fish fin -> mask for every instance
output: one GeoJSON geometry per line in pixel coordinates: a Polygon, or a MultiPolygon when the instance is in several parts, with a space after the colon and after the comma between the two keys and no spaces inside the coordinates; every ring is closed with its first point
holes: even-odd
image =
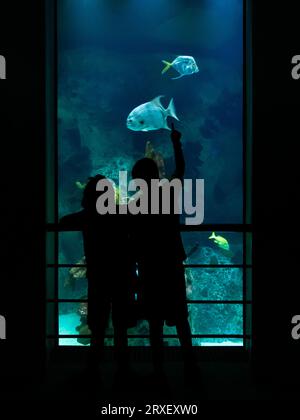
{"type": "Polygon", "coordinates": [[[174,118],[179,121],[179,119],[176,114],[176,111],[173,98],[172,98],[167,109],[166,110],[166,115],[169,116],[173,117],[174,118]]]}
{"type": "Polygon", "coordinates": [[[160,98],[164,97],[164,95],[160,95],[156,97],[151,101],[151,102],[160,107],[160,108],[164,108],[163,107],[160,101],[160,98]]]}
{"type": "Polygon", "coordinates": [[[181,78],[185,75],[180,75],[180,76],[173,78],[172,79],[172,80],[176,80],[181,78]]]}
{"type": "Polygon", "coordinates": [[[166,65],[165,66],[162,71],[161,74],[163,74],[167,72],[172,65],[173,64],[167,61],[163,60],[162,59],[162,63],[166,65]]]}
{"type": "Polygon", "coordinates": [[[164,128],[170,131],[171,131],[171,128],[168,126],[167,121],[166,121],[164,126],[161,128],[164,128]]]}

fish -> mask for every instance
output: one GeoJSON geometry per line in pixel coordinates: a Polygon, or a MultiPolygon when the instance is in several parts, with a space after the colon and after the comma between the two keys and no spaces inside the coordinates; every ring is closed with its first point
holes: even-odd
{"type": "Polygon", "coordinates": [[[220,248],[224,250],[229,251],[230,249],[229,243],[228,242],[224,237],[220,236],[216,236],[215,232],[212,232],[212,235],[207,239],[213,240],[216,245],[220,248]]]}
{"type": "Polygon", "coordinates": [[[194,58],[191,56],[178,56],[172,63],[164,60],[161,61],[165,64],[165,66],[162,71],[162,74],[166,73],[172,66],[180,75],[180,76],[171,79],[174,80],[178,79],[184,76],[191,75],[195,73],[199,72],[199,69],[194,58]]]}
{"type": "Polygon", "coordinates": [[[76,181],[75,184],[78,189],[83,190],[84,190],[87,184],[85,183],[79,182],[81,181],[76,181]]]}
{"type": "Polygon", "coordinates": [[[172,117],[179,121],[179,118],[177,117],[174,102],[172,97],[166,110],[162,105],[159,99],[163,97],[162,95],[155,97],[152,101],[140,105],[131,111],[127,118],[127,128],[134,131],[143,131],[145,132],[153,130],[158,130],[163,128],[169,130],[171,130],[167,123],[167,117],[172,117]]]}

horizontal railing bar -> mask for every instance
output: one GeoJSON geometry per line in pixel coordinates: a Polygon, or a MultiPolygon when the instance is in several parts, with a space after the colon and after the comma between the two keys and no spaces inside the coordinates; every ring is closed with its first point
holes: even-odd
{"type": "Polygon", "coordinates": [[[202,232],[212,231],[233,232],[241,232],[239,233],[248,232],[252,232],[254,227],[250,224],[246,224],[240,223],[242,224],[204,224],[196,226],[192,225],[185,225],[181,224],[179,229],[183,232],[204,231],[202,232]]]}
{"type": "Polygon", "coordinates": [[[218,300],[206,300],[208,301],[202,300],[187,300],[187,303],[192,304],[241,304],[252,304],[252,301],[248,300],[226,300],[222,301],[218,300]]]}
{"type": "MultiPolygon", "coordinates": [[[[252,300],[200,300],[187,300],[187,303],[192,304],[252,304],[252,300]]],[[[47,303],[88,303],[88,299],[47,299],[47,303]]]]}
{"type": "Polygon", "coordinates": [[[47,268],[74,268],[72,267],[85,268],[86,266],[86,264],[62,264],[56,263],[58,264],[52,263],[54,264],[46,264],[47,268]]]}
{"type": "MultiPolygon", "coordinates": [[[[204,334],[192,334],[191,338],[241,338],[245,339],[250,338],[250,335],[234,334],[222,334],[224,335],[218,334],[210,334],[212,335],[204,334]]],[[[63,334],[65,335],[47,335],[46,338],[50,339],[71,338],[89,338],[92,336],[90,335],[69,335],[63,334]]],[[[132,335],[128,334],[126,338],[149,338],[149,335],[132,335]]],[[[162,336],[164,337],[162,338],[178,338],[178,335],[174,334],[166,334],[162,336]]],[[[114,336],[112,335],[106,335],[105,338],[114,338],[114,336]]]]}
{"type": "Polygon", "coordinates": [[[184,267],[187,268],[244,268],[244,267],[248,268],[252,268],[252,265],[246,264],[247,265],[239,264],[184,264],[184,267]]]}
{"type": "MultiPolygon", "coordinates": [[[[183,264],[185,269],[186,268],[252,268],[252,264],[244,264],[246,265],[240,264],[183,264]]],[[[48,265],[47,263],[47,268],[71,268],[75,267],[80,268],[85,268],[87,264],[61,264],[57,263],[57,264],[53,263],[49,263],[48,265]]]]}
{"type": "MultiPolygon", "coordinates": [[[[179,229],[183,232],[196,232],[201,231],[205,232],[210,231],[236,232],[252,232],[253,228],[251,224],[212,224],[190,225],[185,225],[181,224],[179,229]]],[[[50,223],[45,225],[48,232],[71,232],[80,231],[80,229],[76,230],[65,227],[60,226],[59,224],[50,223]]]]}

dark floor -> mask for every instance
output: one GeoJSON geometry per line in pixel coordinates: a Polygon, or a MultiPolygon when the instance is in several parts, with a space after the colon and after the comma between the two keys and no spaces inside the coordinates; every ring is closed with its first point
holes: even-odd
{"type": "Polygon", "coordinates": [[[267,383],[258,383],[254,379],[248,362],[221,361],[223,362],[210,361],[199,363],[201,375],[194,384],[185,383],[182,363],[177,361],[165,362],[165,379],[154,377],[151,363],[146,361],[137,361],[132,364],[133,371],[128,378],[121,378],[117,380],[115,366],[112,361],[107,361],[102,368],[101,377],[97,378],[95,383],[90,383],[84,372],[83,364],[71,360],[52,363],[48,370],[47,377],[37,385],[36,381],[25,383],[11,381],[1,395],[3,400],[16,400],[26,402],[36,402],[46,407],[58,404],[80,409],[87,406],[96,410],[108,404],[116,405],[145,404],[197,404],[203,401],[224,400],[297,400],[300,396],[294,386],[283,385],[274,381],[267,383]]]}

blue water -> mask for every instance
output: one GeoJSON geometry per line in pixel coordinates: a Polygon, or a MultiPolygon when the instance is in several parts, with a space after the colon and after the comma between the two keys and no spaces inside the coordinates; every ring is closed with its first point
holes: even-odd
{"type": "MultiPolygon", "coordinates": [[[[241,0],[180,1],[176,0],[59,0],[58,5],[58,98],[59,162],[59,212],[61,216],[79,210],[82,192],[76,185],[77,181],[84,183],[90,175],[100,172],[116,181],[120,170],[130,171],[135,161],[144,156],[146,142],[150,140],[154,148],[162,154],[168,175],[172,174],[174,164],[168,131],[133,132],[126,128],[126,118],[133,108],[160,95],[166,95],[162,100],[164,107],[173,98],[180,122],[173,121],[182,134],[182,140],[186,163],[186,178],[203,178],[205,182],[205,223],[242,223],[242,181],[243,49],[243,9],[241,0]],[[170,79],[178,75],[173,69],[162,75],[162,60],[171,61],[180,55],[194,56],[199,68],[198,73],[175,80],[170,79]]],[[[194,273],[194,298],[202,297],[204,291],[213,299],[239,299],[242,295],[242,273],[240,269],[212,270],[194,273]]],[[[217,305],[207,309],[193,310],[193,332],[241,334],[242,330],[242,313],[240,305],[217,305]],[[201,317],[205,315],[207,320],[206,328],[198,326],[201,317]]],[[[224,257],[203,235],[191,234],[185,245],[190,248],[200,239],[201,246],[193,256],[193,262],[206,259],[208,264],[224,257]]],[[[80,240],[73,241],[66,233],[60,242],[60,262],[76,264],[82,257],[82,245],[80,240]]],[[[74,289],[63,286],[68,275],[68,269],[63,269],[60,276],[60,298],[80,298],[86,294],[86,284],[81,278],[74,289]]],[[[228,260],[228,264],[242,262],[242,239],[227,233],[234,249],[234,256],[228,260]]]]}

